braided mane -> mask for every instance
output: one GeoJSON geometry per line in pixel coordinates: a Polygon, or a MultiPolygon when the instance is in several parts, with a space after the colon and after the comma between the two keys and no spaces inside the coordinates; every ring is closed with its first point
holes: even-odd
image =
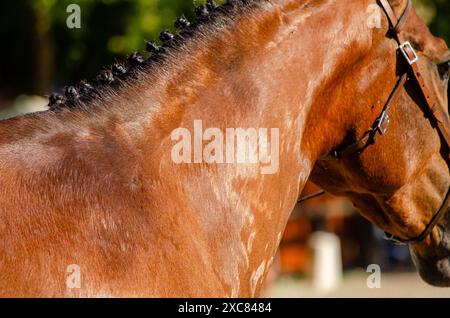
{"type": "Polygon", "coordinates": [[[100,98],[112,90],[115,90],[137,79],[138,75],[155,67],[159,62],[168,60],[179,47],[191,38],[196,38],[202,35],[199,26],[209,27],[214,31],[219,32],[239,15],[267,0],[226,0],[223,4],[219,5],[213,0],[207,0],[205,4],[195,6],[196,20],[191,22],[183,15],[173,23],[179,31],[176,35],[167,30],[161,32],[159,38],[162,42],[162,46],[158,46],[153,42],[147,42],[145,49],[149,54],[149,57],[145,59],[140,52],[135,52],[129,55],[127,59],[121,62],[106,67],[91,81],[80,81],[77,85],[65,87],[64,95],[54,93],[49,96],[49,105],[50,111],[55,111],[68,108],[79,108],[88,105],[90,102],[100,98]]]}

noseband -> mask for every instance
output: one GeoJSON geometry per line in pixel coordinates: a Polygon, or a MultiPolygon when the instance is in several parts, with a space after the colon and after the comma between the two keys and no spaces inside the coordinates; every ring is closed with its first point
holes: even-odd
{"type": "MultiPolygon", "coordinates": [[[[412,1],[408,0],[407,6],[400,18],[397,18],[391,6],[387,0],[378,0],[379,4],[385,13],[390,24],[389,31],[389,36],[396,40],[398,47],[399,56],[403,59],[407,67],[399,77],[380,114],[371,127],[359,140],[339,150],[336,150],[329,154],[318,159],[321,160],[339,160],[352,155],[359,154],[366,148],[376,142],[377,135],[382,136],[386,134],[390,122],[389,113],[391,104],[407,81],[411,79],[422,94],[426,107],[427,116],[432,124],[437,130],[440,137],[445,146],[446,155],[445,160],[449,164],[450,130],[450,123],[449,116],[441,110],[428,89],[423,78],[418,63],[419,57],[412,46],[410,42],[405,40],[401,32],[406,22],[412,7],[412,1]]],[[[386,239],[397,244],[401,244],[416,243],[425,240],[434,228],[442,219],[450,208],[450,187],[440,208],[436,213],[435,213],[423,232],[419,236],[408,239],[403,239],[391,234],[386,233],[386,239]]],[[[301,199],[299,202],[302,202],[326,193],[323,191],[301,199]]]]}

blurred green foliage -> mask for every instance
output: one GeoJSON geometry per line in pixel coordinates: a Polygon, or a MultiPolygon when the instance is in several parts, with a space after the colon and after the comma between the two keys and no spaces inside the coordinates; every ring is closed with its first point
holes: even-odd
{"type": "Polygon", "coordinates": [[[57,47],[56,61],[60,67],[57,71],[57,80],[63,80],[66,74],[74,74],[70,80],[74,80],[81,76],[93,76],[101,66],[112,63],[115,58],[119,58],[133,51],[144,49],[144,39],[157,39],[160,31],[166,28],[172,28],[173,21],[183,12],[192,15],[192,5],[189,1],[171,0],[104,0],[100,1],[82,0],[78,1],[82,11],[82,28],[69,30],[66,26],[67,14],[64,9],[74,0],[35,0],[31,2],[47,5],[48,13],[47,17],[53,25],[55,42],[57,47]]]}
{"type": "MultiPolygon", "coordinates": [[[[113,63],[115,59],[123,57],[133,51],[144,49],[144,39],[151,40],[157,39],[160,31],[166,28],[171,29],[174,20],[183,13],[193,19],[193,5],[192,0],[30,0],[16,0],[0,2],[0,40],[2,44],[0,55],[0,95],[11,97],[21,93],[43,94],[62,85],[75,82],[82,78],[92,78],[102,66],[113,63]],[[69,29],[66,25],[67,14],[66,9],[70,3],[77,3],[81,8],[81,29],[69,29]]],[[[429,24],[435,34],[444,37],[450,44],[450,0],[413,0],[420,14],[429,24]]],[[[195,3],[205,2],[199,0],[195,3]]]]}

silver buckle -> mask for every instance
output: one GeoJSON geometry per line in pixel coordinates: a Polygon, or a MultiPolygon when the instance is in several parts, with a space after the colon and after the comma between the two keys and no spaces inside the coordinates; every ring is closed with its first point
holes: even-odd
{"type": "Polygon", "coordinates": [[[416,52],[409,41],[407,41],[405,42],[398,47],[409,64],[410,65],[412,65],[416,63],[419,59],[419,58],[416,52]],[[408,56],[407,48],[413,54],[413,58],[411,59],[409,55],[408,56]]]}
{"type": "Polygon", "coordinates": [[[386,110],[381,114],[381,116],[376,120],[376,124],[375,131],[377,131],[380,135],[384,135],[387,133],[389,124],[390,124],[390,118],[386,110]]]}

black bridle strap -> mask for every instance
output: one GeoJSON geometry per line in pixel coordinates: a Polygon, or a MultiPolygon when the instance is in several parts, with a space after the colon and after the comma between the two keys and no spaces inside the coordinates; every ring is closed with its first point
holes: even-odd
{"type": "Polygon", "coordinates": [[[387,126],[390,120],[388,114],[391,104],[400,91],[407,79],[407,74],[403,74],[397,81],[396,84],[383,108],[381,113],[372,126],[369,130],[364,133],[363,137],[346,147],[341,150],[336,150],[326,156],[322,156],[319,160],[338,160],[363,151],[367,147],[375,142],[377,133],[384,135],[387,130],[387,126]]]}
{"type": "MultiPolygon", "coordinates": [[[[406,23],[407,20],[409,16],[410,12],[412,8],[412,1],[410,0],[408,0],[407,5],[403,13],[396,23],[395,30],[398,33],[400,33],[406,23]]],[[[395,17],[395,14],[394,15],[395,17]]]]}
{"type": "Polygon", "coordinates": [[[309,195],[303,197],[296,203],[301,203],[307,201],[308,201],[317,197],[319,197],[324,195],[327,193],[324,191],[318,191],[320,192],[313,193],[309,195]]]}
{"type": "Polygon", "coordinates": [[[427,225],[424,231],[418,236],[414,238],[406,240],[387,233],[386,234],[386,239],[395,243],[400,244],[415,243],[424,241],[431,233],[434,228],[442,219],[450,208],[450,187],[446,195],[445,199],[437,213],[433,215],[432,219],[427,225]]]}
{"type": "Polygon", "coordinates": [[[402,30],[409,16],[409,14],[412,8],[412,1],[408,0],[407,4],[400,18],[397,18],[397,17],[391,6],[387,0],[379,0],[381,6],[387,16],[388,19],[391,25],[391,26],[396,33],[400,33],[402,30]]]}

